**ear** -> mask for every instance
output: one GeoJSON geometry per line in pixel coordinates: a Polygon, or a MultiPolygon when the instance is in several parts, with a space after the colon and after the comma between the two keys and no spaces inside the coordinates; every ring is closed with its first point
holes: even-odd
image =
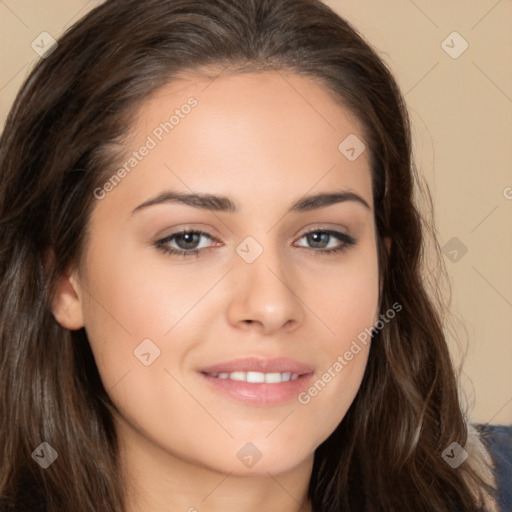
{"type": "Polygon", "coordinates": [[[52,311],[55,318],[60,325],[65,328],[71,330],[77,330],[84,327],[84,323],[82,307],[82,300],[81,289],[78,282],[76,270],[71,270],[64,273],[59,277],[54,295],[52,299],[52,311]]]}

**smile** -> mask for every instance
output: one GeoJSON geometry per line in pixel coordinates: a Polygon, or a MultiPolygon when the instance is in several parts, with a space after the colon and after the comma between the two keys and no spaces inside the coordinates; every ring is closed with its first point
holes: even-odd
{"type": "Polygon", "coordinates": [[[268,357],[248,356],[221,362],[198,369],[199,374],[214,393],[229,399],[244,403],[248,405],[271,406],[283,405],[292,401],[308,386],[316,373],[311,365],[283,357],[268,357]]]}
{"type": "Polygon", "coordinates": [[[286,372],[273,372],[267,373],[252,371],[244,372],[246,371],[234,371],[229,373],[225,372],[217,373],[207,373],[208,376],[219,379],[226,379],[236,381],[241,381],[249,383],[267,383],[274,384],[296,380],[300,376],[296,373],[286,372]]]}

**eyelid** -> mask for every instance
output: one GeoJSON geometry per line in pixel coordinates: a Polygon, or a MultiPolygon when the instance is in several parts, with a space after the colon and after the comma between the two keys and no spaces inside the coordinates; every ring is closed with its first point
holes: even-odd
{"type": "MultiPolygon", "coordinates": [[[[218,242],[222,243],[218,238],[207,231],[197,228],[183,228],[172,232],[168,235],[159,238],[155,241],[153,245],[164,245],[169,240],[179,236],[190,233],[209,238],[213,242],[218,242]]],[[[186,252],[201,251],[208,250],[214,246],[198,249],[192,249],[186,252]]]]}
{"type": "Polygon", "coordinates": [[[185,232],[202,232],[213,238],[218,238],[222,236],[217,230],[209,225],[202,223],[185,223],[174,226],[169,226],[164,229],[159,230],[159,232],[153,237],[157,241],[168,238],[173,235],[179,234],[185,232]]]}
{"type": "Polygon", "coordinates": [[[337,233],[351,237],[349,230],[345,229],[329,227],[314,227],[305,231],[301,232],[303,234],[300,234],[299,238],[301,238],[311,233],[322,232],[333,233],[337,233]]]}
{"type": "MultiPolygon", "coordinates": [[[[348,232],[337,229],[327,228],[313,228],[309,230],[302,233],[298,238],[299,240],[313,233],[321,233],[328,234],[331,238],[335,238],[342,246],[337,249],[340,250],[346,246],[355,245],[357,242],[357,238],[352,235],[348,232]]],[[[323,253],[336,252],[336,248],[326,249],[320,249],[318,250],[304,247],[304,249],[318,253],[323,253]]]]}

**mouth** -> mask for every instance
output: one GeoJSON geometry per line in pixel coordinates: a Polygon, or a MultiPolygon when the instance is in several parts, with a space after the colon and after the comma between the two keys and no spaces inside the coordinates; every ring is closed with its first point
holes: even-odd
{"type": "Polygon", "coordinates": [[[235,372],[206,373],[207,376],[220,379],[226,379],[243,382],[254,383],[260,383],[275,384],[283,382],[287,382],[291,380],[295,380],[299,377],[299,373],[281,372],[274,372],[266,373],[254,371],[233,371],[235,372]]]}
{"type": "Polygon", "coordinates": [[[287,358],[265,358],[249,357],[220,363],[203,369],[199,372],[201,376],[215,392],[234,400],[254,405],[276,405],[285,403],[297,398],[298,394],[309,385],[314,375],[314,369],[308,365],[287,358]]]}

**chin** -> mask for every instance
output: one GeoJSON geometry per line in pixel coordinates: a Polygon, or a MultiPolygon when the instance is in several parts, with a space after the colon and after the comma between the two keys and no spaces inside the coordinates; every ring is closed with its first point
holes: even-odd
{"type": "Polygon", "coordinates": [[[301,465],[305,464],[312,463],[316,446],[311,443],[311,439],[314,439],[314,433],[307,439],[304,439],[302,443],[298,440],[285,439],[277,437],[272,440],[272,434],[266,438],[257,438],[251,441],[237,442],[234,450],[235,458],[226,458],[226,464],[234,474],[242,476],[264,476],[268,477],[268,474],[278,474],[288,472],[301,465]]]}

